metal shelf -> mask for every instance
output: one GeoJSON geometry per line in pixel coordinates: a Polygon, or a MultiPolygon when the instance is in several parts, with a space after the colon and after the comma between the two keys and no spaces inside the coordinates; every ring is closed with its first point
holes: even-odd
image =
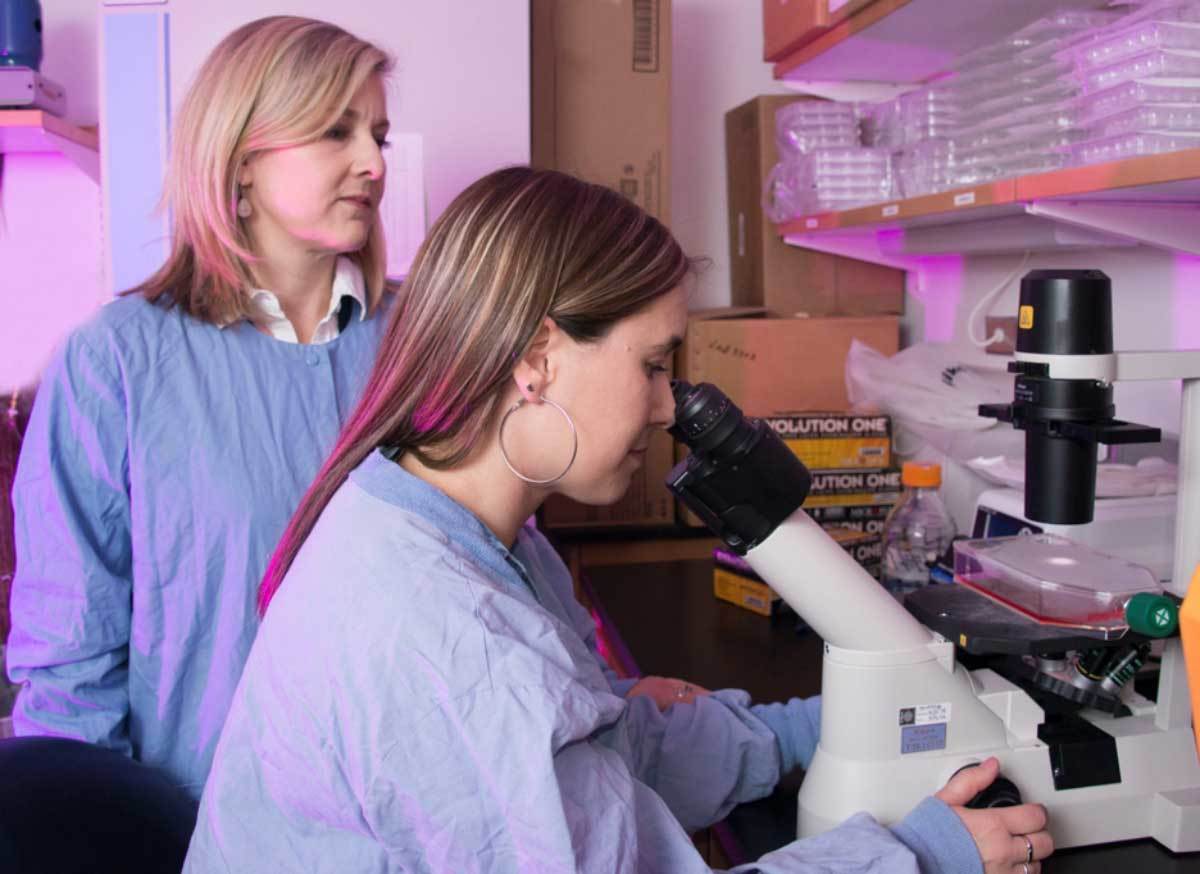
{"type": "Polygon", "coordinates": [[[1190,149],[992,182],[978,186],[795,219],[779,226],[779,231],[788,243],[903,267],[905,257],[932,253],[1009,251],[1143,244],[1200,255],[1200,149],[1190,149]]]}
{"type": "Polygon", "coordinates": [[[0,154],[13,153],[55,153],[62,154],[74,163],[90,178],[98,184],[100,180],[98,137],[96,131],[83,129],[41,110],[0,110],[0,154]]]}
{"type": "Polygon", "coordinates": [[[948,69],[954,58],[1006,35],[1054,11],[1103,8],[1106,0],[1058,0],[1049,8],[1045,0],[874,0],[856,13],[797,48],[774,65],[775,79],[825,81],[921,82],[948,69]]]}

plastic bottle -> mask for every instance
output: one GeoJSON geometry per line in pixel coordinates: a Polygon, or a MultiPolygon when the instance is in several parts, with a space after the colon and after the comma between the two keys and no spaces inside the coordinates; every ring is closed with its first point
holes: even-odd
{"type": "Polygon", "coordinates": [[[884,523],[882,584],[901,601],[907,593],[930,584],[930,570],[950,548],[956,533],[956,528],[941,499],[938,489],[941,484],[941,468],[937,463],[905,462],[902,468],[903,495],[884,523]]]}

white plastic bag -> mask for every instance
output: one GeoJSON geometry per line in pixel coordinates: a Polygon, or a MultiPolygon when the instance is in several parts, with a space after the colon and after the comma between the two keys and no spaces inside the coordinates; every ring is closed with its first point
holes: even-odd
{"type": "Polygon", "coordinates": [[[902,425],[923,430],[927,428],[978,431],[994,427],[998,421],[979,416],[977,409],[981,403],[1006,403],[1012,401],[1013,377],[1006,372],[963,363],[952,347],[934,344],[917,344],[889,357],[856,340],[851,345],[846,364],[846,383],[849,398],[854,406],[871,406],[886,412],[902,425]]]}

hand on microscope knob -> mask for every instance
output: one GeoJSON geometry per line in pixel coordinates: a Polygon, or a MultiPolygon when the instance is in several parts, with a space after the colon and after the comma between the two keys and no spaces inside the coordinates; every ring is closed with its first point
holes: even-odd
{"type": "Polygon", "coordinates": [[[983,862],[985,874],[1041,874],[1041,861],[1053,852],[1053,841],[1046,828],[1046,810],[1038,804],[972,809],[964,806],[999,776],[999,761],[992,756],[978,766],[964,769],[955,774],[935,796],[950,806],[963,822],[975,843],[983,862]]]}
{"type": "Polygon", "coordinates": [[[686,703],[693,703],[697,697],[709,695],[710,690],[680,679],[651,676],[640,679],[627,693],[627,697],[643,695],[651,698],[662,712],[675,704],[686,703]]]}

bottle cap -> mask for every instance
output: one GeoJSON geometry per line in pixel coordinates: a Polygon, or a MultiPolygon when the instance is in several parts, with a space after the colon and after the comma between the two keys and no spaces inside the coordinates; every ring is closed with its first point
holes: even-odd
{"type": "Polygon", "coordinates": [[[923,462],[910,462],[903,463],[901,481],[904,486],[915,487],[938,487],[941,483],[941,469],[939,463],[923,462]]]}
{"type": "Polygon", "coordinates": [[[1166,637],[1174,633],[1178,625],[1178,609],[1173,599],[1166,596],[1147,592],[1140,592],[1130,598],[1125,607],[1125,616],[1130,629],[1145,636],[1157,638],[1166,637]]]}

